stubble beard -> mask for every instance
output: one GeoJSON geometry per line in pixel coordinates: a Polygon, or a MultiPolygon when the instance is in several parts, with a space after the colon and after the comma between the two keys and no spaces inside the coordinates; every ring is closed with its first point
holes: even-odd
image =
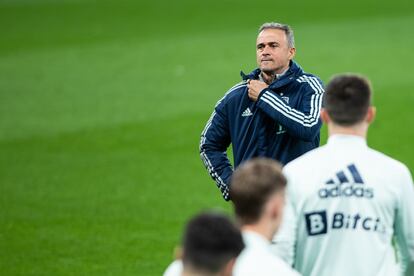
{"type": "Polygon", "coordinates": [[[284,71],[285,65],[280,65],[274,64],[276,65],[272,67],[274,68],[270,68],[267,66],[264,68],[260,68],[262,72],[268,75],[275,75],[280,73],[284,71]]]}

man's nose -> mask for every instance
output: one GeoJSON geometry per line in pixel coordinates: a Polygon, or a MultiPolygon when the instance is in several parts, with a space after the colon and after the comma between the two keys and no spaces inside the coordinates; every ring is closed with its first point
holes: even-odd
{"type": "Polygon", "coordinates": [[[263,48],[262,55],[269,55],[269,54],[270,50],[269,52],[270,48],[269,46],[266,46],[263,48]]]}

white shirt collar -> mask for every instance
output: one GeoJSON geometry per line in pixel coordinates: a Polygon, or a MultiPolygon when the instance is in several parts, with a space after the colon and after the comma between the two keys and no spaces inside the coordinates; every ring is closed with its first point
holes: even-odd
{"type": "Polygon", "coordinates": [[[328,139],[327,143],[328,145],[337,144],[345,144],[343,143],[357,145],[366,147],[367,145],[366,139],[360,136],[354,135],[338,134],[334,134],[336,135],[331,135],[328,139]]]}
{"type": "Polygon", "coordinates": [[[290,67],[288,67],[285,71],[280,74],[276,74],[276,79],[278,79],[284,75],[285,75],[287,71],[288,71],[290,67]]]}

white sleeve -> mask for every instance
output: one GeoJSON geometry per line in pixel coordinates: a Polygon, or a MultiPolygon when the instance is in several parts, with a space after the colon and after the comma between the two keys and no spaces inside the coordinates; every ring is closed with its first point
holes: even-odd
{"type": "Polygon", "coordinates": [[[402,179],[400,177],[401,186],[402,186],[400,198],[396,212],[395,225],[395,234],[398,252],[401,263],[401,267],[404,274],[402,275],[414,275],[414,191],[413,182],[409,171],[405,166],[405,170],[402,179]]]}
{"type": "Polygon", "coordinates": [[[297,217],[296,212],[294,206],[294,195],[293,188],[289,180],[289,176],[285,172],[285,174],[288,179],[288,183],[286,195],[286,202],[283,214],[282,222],[279,229],[273,238],[271,248],[274,254],[278,256],[291,266],[293,266],[295,258],[295,250],[297,227],[297,217]]]}

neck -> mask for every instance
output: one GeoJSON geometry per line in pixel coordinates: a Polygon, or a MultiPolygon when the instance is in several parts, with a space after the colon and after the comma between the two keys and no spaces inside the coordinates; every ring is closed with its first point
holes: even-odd
{"type": "Polygon", "coordinates": [[[211,273],[203,271],[199,271],[191,269],[188,269],[184,268],[182,272],[181,276],[217,276],[221,275],[217,273],[211,273]]]}
{"type": "Polygon", "coordinates": [[[329,122],[328,126],[328,130],[329,136],[338,135],[352,135],[361,137],[365,139],[366,139],[368,127],[368,124],[362,123],[357,125],[346,127],[330,123],[329,122]]]}
{"type": "Polygon", "coordinates": [[[245,225],[244,224],[241,228],[242,231],[249,231],[257,233],[263,236],[270,242],[272,239],[276,229],[275,230],[275,226],[271,223],[259,222],[260,223],[245,225]]]}
{"type": "Polygon", "coordinates": [[[276,77],[276,73],[274,72],[264,72],[262,71],[261,75],[263,79],[266,84],[271,84],[274,80],[276,77]]]}
{"type": "Polygon", "coordinates": [[[289,64],[284,67],[280,69],[273,71],[266,71],[268,72],[263,71],[262,70],[261,75],[266,84],[270,84],[278,77],[276,76],[282,74],[285,72],[289,69],[289,64]]]}

